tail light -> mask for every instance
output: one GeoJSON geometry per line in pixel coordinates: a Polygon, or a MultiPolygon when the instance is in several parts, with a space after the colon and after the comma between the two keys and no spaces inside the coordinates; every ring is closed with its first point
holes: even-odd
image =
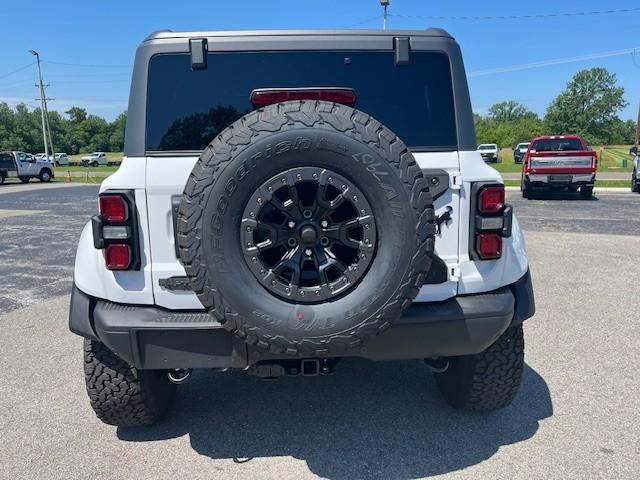
{"type": "Polygon", "coordinates": [[[470,230],[471,234],[470,243],[470,256],[477,260],[493,260],[501,258],[503,253],[503,238],[511,236],[512,222],[512,206],[505,204],[505,185],[499,184],[475,183],[472,189],[472,214],[473,224],[470,230]]]}
{"type": "Polygon", "coordinates": [[[127,244],[109,244],[106,248],[104,254],[106,267],[110,270],[127,270],[131,264],[132,257],[131,252],[131,247],[127,244]]]}
{"type": "Polygon", "coordinates": [[[250,98],[252,105],[257,108],[287,101],[298,100],[320,100],[338,103],[353,107],[355,106],[357,98],[355,91],[347,88],[338,88],[329,87],[325,88],[298,88],[276,89],[257,89],[252,91],[250,98]]]}
{"type": "Polygon", "coordinates": [[[505,190],[503,185],[496,185],[494,186],[485,186],[480,192],[479,197],[478,208],[481,214],[497,214],[502,212],[505,202],[505,190]]]}
{"type": "Polygon", "coordinates": [[[477,236],[477,242],[476,249],[481,259],[499,259],[502,255],[503,238],[497,233],[482,233],[477,236]]]}
{"type": "Polygon", "coordinates": [[[139,270],[140,262],[137,215],[134,192],[129,190],[111,190],[99,195],[99,215],[92,216],[92,225],[94,244],[95,248],[104,250],[105,267],[110,270],[139,270]]]}
{"type": "Polygon", "coordinates": [[[99,197],[99,211],[104,220],[108,222],[123,222],[127,220],[128,210],[126,202],[122,196],[118,195],[109,195],[103,195],[99,197]]]}

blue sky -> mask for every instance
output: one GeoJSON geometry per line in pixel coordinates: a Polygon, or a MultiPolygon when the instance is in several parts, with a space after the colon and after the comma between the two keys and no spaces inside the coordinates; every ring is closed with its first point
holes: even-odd
{"type": "MultiPolygon", "coordinates": [[[[293,28],[380,28],[382,24],[379,0],[245,0],[223,1],[161,0],[151,1],[109,0],[71,1],[70,0],[3,2],[3,23],[2,46],[0,50],[0,100],[13,105],[21,101],[36,107],[35,65],[10,73],[33,62],[28,49],[40,51],[45,81],[51,84],[47,91],[54,99],[49,108],[62,111],[73,105],[86,107],[90,112],[112,119],[126,108],[131,70],[136,46],[151,31],[166,28],[177,30],[217,30],[293,28]]],[[[640,100],[640,12],[563,17],[481,20],[419,18],[428,17],[527,15],[640,8],[637,1],[575,0],[523,2],[503,1],[391,0],[389,27],[420,29],[435,26],[447,29],[461,43],[468,73],[474,110],[483,114],[494,102],[510,99],[520,101],[539,114],[543,114],[550,101],[562,90],[572,75],[582,68],[604,66],[616,74],[630,104],[621,114],[622,119],[635,118],[640,100]],[[487,70],[542,61],[618,51],[638,47],[635,57],[632,53],[508,72],[481,74],[487,70]]]]}

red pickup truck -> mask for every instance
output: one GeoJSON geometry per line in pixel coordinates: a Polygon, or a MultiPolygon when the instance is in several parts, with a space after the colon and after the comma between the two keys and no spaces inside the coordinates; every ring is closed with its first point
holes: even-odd
{"type": "Polygon", "coordinates": [[[531,198],[534,191],[545,189],[567,189],[574,192],[580,189],[581,198],[591,198],[595,181],[597,165],[597,154],[589,148],[582,137],[575,135],[564,135],[562,136],[544,136],[533,138],[524,158],[521,185],[522,194],[524,198],[531,198]]]}

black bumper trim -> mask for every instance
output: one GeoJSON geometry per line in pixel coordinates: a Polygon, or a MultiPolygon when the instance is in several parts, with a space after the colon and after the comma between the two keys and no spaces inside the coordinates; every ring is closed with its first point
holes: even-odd
{"type": "MultiPolygon", "coordinates": [[[[74,285],[71,301],[70,330],[76,334],[102,342],[133,366],[146,369],[193,368],[241,368],[258,361],[283,358],[249,346],[228,332],[208,313],[200,311],[172,311],[154,306],[123,305],[93,298],[83,293],[74,285]]],[[[377,360],[416,359],[437,356],[457,356],[477,353],[487,348],[510,326],[518,324],[535,313],[533,291],[529,271],[523,277],[512,285],[487,293],[458,296],[441,302],[414,303],[397,322],[361,347],[348,352],[344,356],[356,356],[377,360]]]]}

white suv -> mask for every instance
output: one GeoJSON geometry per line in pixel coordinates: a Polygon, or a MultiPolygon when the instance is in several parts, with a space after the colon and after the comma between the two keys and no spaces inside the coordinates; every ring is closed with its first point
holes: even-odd
{"type": "Polygon", "coordinates": [[[477,151],[471,106],[460,48],[444,30],[421,31],[161,32],[148,37],[137,50],[128,113],[124,159],[120,168],[101,184],[98,212],[82,232],[77,252],[69,329],[85,338],[84,363],[89,400],[98,417],[106,423],[131,426],[152,423],[172,405],[177,385],[188,379],[192,368],[241,369],[262,378],[331,373],[338,358],[361,357],[373,360],[423,359],[434,372],[443,397],[457,409],[490,410],[508,405],[517,393],[524,367],[523,321],[534,314],[534,300],[523,236],[498,173],[486,165],[477,151]]]}

